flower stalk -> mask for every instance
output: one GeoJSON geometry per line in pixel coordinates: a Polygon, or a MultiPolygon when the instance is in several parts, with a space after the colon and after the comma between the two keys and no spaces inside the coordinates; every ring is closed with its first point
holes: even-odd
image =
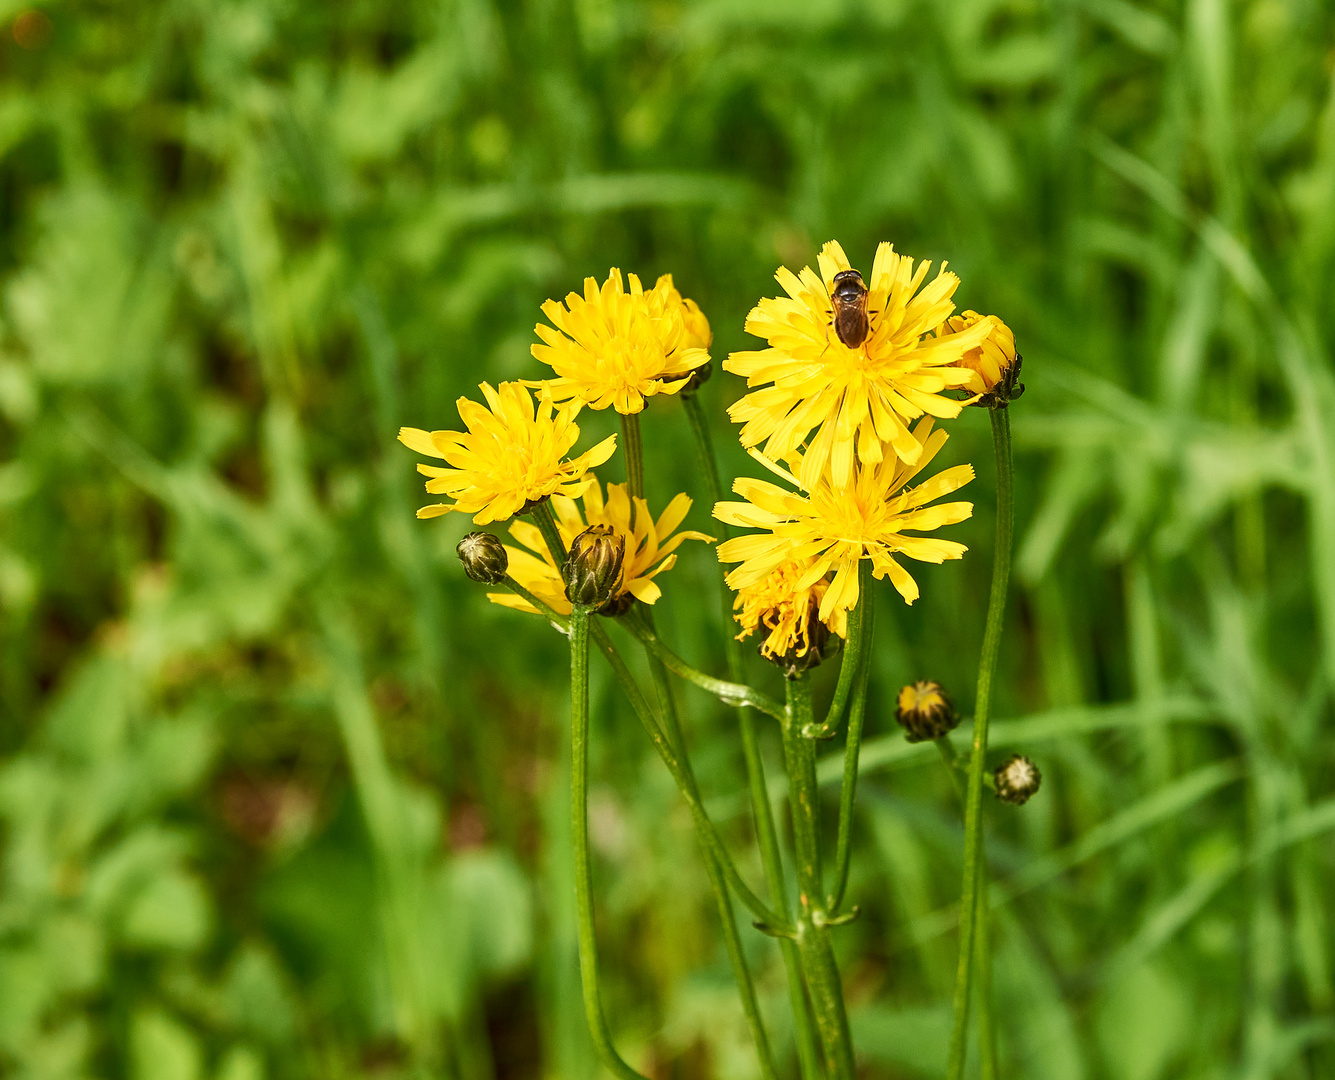
{"type": "MultiPolygon", "coordinates": [[[[960,919],[959,959],[953,1005],[953,1021],[946,1080],[961,1080],[967,1052],[967,1035],[978,927],[989,917],[980,907],[980,897],[984,894],[986,873],[982,824],[982,803],[993,680],[999,652],[1010,569],[1013,526],[1013,493],[1012,456],[1008,408],[989,409],[997,468],[997,509],[993,575],[978,675],[972,749],[966,786],[965,817],[965,842],[960,919]]],[[[992,1030],[990,994],[979,1002],[985,1029],[992,1030]]]]}
{"type": "Polygon", "coordinates": [[[804,675],[787,681],[789,714],[783,729],[784,760],[789,782],[789,800],[799,892],[797,918],[797,940],[817,1027],[831,1080],[853,1080],[855,1072],[851,1040],[840,978],[830,941],[829,912],[825,909],[819,834],[819,795],[815,765],[815,741],[803,734],[813,720],[812,692],[808,676],[804,675]]]}

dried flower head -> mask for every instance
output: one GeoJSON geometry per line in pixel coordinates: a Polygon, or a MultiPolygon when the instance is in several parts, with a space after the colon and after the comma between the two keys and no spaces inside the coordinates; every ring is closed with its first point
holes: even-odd
{"type": "Polygon", "coordinates": [[[574,421],[579,406],[558,407],[546,399],[535,404],[528,389],[516,382],[502,382],[497,390],[485,382],[479,385],[488,405],[484,406],[461,396],[456,405],[468,431],[428,431],[405,427],[400,429],[399,440],[418,453],[444,459],[451,468],[418,464],[418,471],[431,478],[426,484],[427,493],[451,495],[456,502],[427,505],[417,510],[417,518],[430,518],[456,511],[474,514],[473,523],[481,525],[504,520],[529,508],[554,494],[579,496],[594,480],[585,476],[588,470],[606,461],[616,449],[613,435],[576,459],[566,460],[564,456],[579,439],[579,428],[574,421]]]}
{"type": "Polygon", "coordinates": [[[1027,757],[1018,754],[1012,756],[994,771],[995,792],[999,799],[1017,805],[1022,805],[1039,790],[1041,782],[1041,773],[1033,761],[1027,757]]]}
{"type": "Polygon", "coordinates": [[[758,582],[739,590],[734,602],[735,618],[743,630],[737,636],[739,641],[760,630],[766,635],[758,648],[762,656],[779,664],[791,677],[818,664],[839,646],[829,640],[832,633],[843,639],[847,634],[847,612],[835,612],[828,624],[819,617],[820,601],[829,586],[829,579],[823,578],[806,586],[801,584],[811,566],[808,561],[783,563],[758,582]]]}
{"type": "Polygon", "coordinates": [[[933,681],[921,680],[902,688],[898,695],[895,719],[905,729],[907,741],[911,743],[934,740],[945,736],[958,725],[959,719],[952,701],[940,684],[933,681]]]}
{"type": "Polygon", "coordinates": [[[945,390],[968,386],[975,376],[958,364],[965,351],[980,344],[990,332],[990,321],[944,338],[930,335],[955,309],[951,299],[960,280],[943,265],[935,278],[924,286],[930,263],[895,254],[890,243],[878,246],[869,282],[860,294],[865,319],[852,336],[836,327],[835,304],[851,305],[860,283],[839,243],[831,241],[819,252],[819,276],[808,267],[799,276],[782,267],[775,275],[788,297],[762,299],[746,320],[746,331],[769,341],[768,349],[731,353],[723,368],[746,378],[753,390],[729,409],[730,418],[744,425],[739,438],[747,448],[764,444],[764,454],[774,460],[785,460],[807,444],[799,475],[803,486],[811,490],[828,469],[836,486],[851,482],[856,458],[866,466],[880,463],[887,443],[902,460],[916,464],[922,447],[909,431],[909,423],[925,414],[943,418],[957,417],[964,403],[942,395],[945,390]]]}
{"type": "Polygon", "coordinates": [[[544,395],[558,401],[574,400],[595,409],[613,408],[622,415],[641,412],[648,396],[676,393],[686,386],[693,371],[710,361],[706,346],[698,343],[709,340],[709,325],[697,307],[682,299],[669,274],[661,277],[653,289],[646,292],[635,274],[629,275],[630,290],[626,292],[620,269],[613,268],[601,288],[594,278],[585,278],[584,294],[568,293],[564,304],[548,299],[541,308],[553,326],[540,323],[534,329],[544,343],[531,346],[533,357],[551,366],[558,376],[541,384],[544,395]]]}

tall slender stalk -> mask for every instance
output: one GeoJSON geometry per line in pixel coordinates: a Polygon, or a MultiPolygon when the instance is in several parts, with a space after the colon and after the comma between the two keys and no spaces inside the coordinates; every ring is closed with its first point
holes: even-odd
{"type": "MultiPolygon", "coordinates": [[[[999,652],[1010,567],[1013,524],[1013,500],[1011,446],[1008,409],[1003,407],[990,410],[997,472],[997,509],[993,575],[978,675],[972,750],[966,789],[964,865],[960,909],[960,939],[958,968],[954,997],[954,1014],[946,1080],[961,1080],[967,1053],[967,1037],[977,925],[989,915],[979,909],[979,897],[983,894],[986,869],[983,850],[982,803],[993,677],[999,652]]],[[[991,1030],[991,995],[980,1001],[980,1009],[987,1015],[983,1025],[991,1030]]]]}
{"type": "MultiPolygon", "coordinates": [[[[852,821],[858,775],[858,767],[871,659],[871,648],[874,631],[874,607],[872,565],[867,559],[859,563],[859,602],[853,614],[858,628],[857,655],[857,670],[851,682],[853,686],[845,748],[844,770],[842,779],[835,863],[834,885],[827,902],[827,909],[832,915],[837,913],[845,894],[850,864],[852,821]]],[[[825,727],[838,723],[838,715],[832,706],[825,727]]],[[[847,649],[854,648],[852,631],[847,649]]]]}
{"type": "Polygon", "coordinates": [[[632,498],[644,498],[643,461],[639,413],[620,414],[622,433],[622,447],[626,468],[629,493],[632,498]]]}
{"type": "Polygon", "coordinates": [[[806,674],[788,681],[789,717],[784,725],[783,740],[799,891],[797,919],[798,944],[811,1001],[828,1068],[833,1080],[853,1080],[855,1069],[850,1034],[839,974],[830,941],[828,913],[825,909],[819,836],[819,795],[815,766],[815,741],[802,733],[813,721],[812,691],[806,674]]]}
{"type": "Polygon", "coordinates": [[[592,903],[592,887],[589,851],[587,808],[588,771],[588,701],[589,609],[576,605],[570,617],[572,766],[571,781],[571,815],[575,868],[579,950],[583,1003],[595,1050],[605,1066],[623,1080],[647,1080],[622,1059],[613,1045],[601,1004],[592,903]]]}
{"type": "MultiPolygon", "coordinates": [[[[747,774],[753,819],[771,903],[786,919],[791,917],[777,829],[774,822],[754,715],[745,707],[738,705],[737,716],[747,774]]],[[[803,982],[798,946],[792,939],[780,938],[779,944],[785,969],[800,1071],[803,1080],[818,1080],[820,1075],[819,1052],[813,1018],[803,982]]],[[[707,481],[712,503],[721,501],[724,494],[707,420],[696,393],[681,398],[691,427],[701,472],[707,481]]],[[[730,677],[734,683],[741,683],[745,676],[740,643],[732,633],[724,631],[724,650],[730,677]]],[[[721,591],[724,627],[732,625],[732,608],[727,587],[721,591]]],[[[726,540],[730,529],[720,521],[718,527],[726,540]]]]}

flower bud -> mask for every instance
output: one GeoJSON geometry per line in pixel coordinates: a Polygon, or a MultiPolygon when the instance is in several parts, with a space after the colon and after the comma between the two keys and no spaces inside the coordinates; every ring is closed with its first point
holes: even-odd
{"type": "Polygon", "coordinates": [[[907,741],[911,743],[934,740],[945,736],[958,725],[959,719],[952,701],[942,687],[934,681],[921,680],[902,688],[898,695],[895,719],[905,729],[907,741]]]}
{"type": "Polygon", "coordinates": [[[571,545],[569,554],[562,568],[566,596],[573,605],[596,608],[602,606],[615,596],[620,579],[625,549],[625,538],[615,532],[611,525],[593,525],[577,536],[571,545]]]}
{"type": "Polygon", "coordinates": [[[488,585],[497,585],[503,582],[507,574],[509,562],[508,554],[500,540],[492,533],[479,531],[470,533],[463,537],[456,547],[456,553],[470,579],[488,585]]]}
{"type": "Polygon", "coordinates": [[[999,799],[1020,806],[1039,790],[1042,775],[1032,760],[1024,756],[1016,754],[1010,758],[995,770],[994,777],[996,794],[999,799]]]}

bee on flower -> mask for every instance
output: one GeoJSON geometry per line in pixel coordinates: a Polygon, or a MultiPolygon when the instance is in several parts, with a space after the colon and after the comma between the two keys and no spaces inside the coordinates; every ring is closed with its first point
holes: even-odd
{"type": "MultiPolygon", "coordinates": [[[[557,528],[568,549],[578,536],[595,526],[605,526],[625,543],[618,581],[602,613],[615,615],[624,612],[635,599],[652,605],[661,597],[661,589],[654,579],[676,565],[676,550],[685,540],[713,541],[707,534],[689,530],[677,531],[693,502],[686,494],[677,494],[655,521],[644,499],[630,499],[625,484],[608,484],[606,500],[595,479],[583,495],[583,513],[573,499],[558,495],[551,500],[557,528]]],[[[510,577],[562,615],[572,611],[561,572],[563,558],[550,552],[540,530],[529,521],[515,520],[508,531],[521,547],[506,546],[510,577]]],[[[495,604],[532,612],[536,609],[520,596],[507,592],[487,594],[495,604]]]]}
{"type": "Polygon", "coordinates": [[[708,346],[712,337],[707,319],[693,301],[684,300],[668,274],[660,278],[652,290],[644,290],[638,277],[630,273],[628,292],[619,269],[613,268],[601,288],[593,277],[585,278],[583,295],[571,291],[563,303],[548,299],[541,308],[552,325],[538,323],[534,330],[543,342],[530,347],[534,358],[552,367],[557,377],[541,383],[544,395],[558,401],[576,401],[596,410],[611,407],[623,415],[642,412],[648,397],[679,392],[692,381],[693,373],[709,362],[708,346]]]}
{"type": "Polygon", "coordinates": [[[746,448],[761,446],[770,460],[787,460],[805,444],[799,475],[803,487],[813,489],[827,469],[835,486],[851,482],[856,460],[871,466],[882,461],[887,445],[905,462],[916,463],[921,450],[908,425],[925,414],[946,419],[957,417],[964,403],[942,392],[969,386],[976,376],[958,364],[966,351],[979,345],[993,328],[990,318],[946,337],[929,335],[955,311],[952,298],[960,279],[943,265],[931,282],[926,281],[931,263],[896,254],[889,243],[879,245],[867,283],[851,266],[840,244],[831,240],[818,254],[819,275],[807,267],[798,276],[782,266],[774,275],[788,296],[762,299],[747,317],[746,331],[769,341],[766,350],[732,352],[723,367],[746,378],[751,391],[728,410],[732,421],[744,424],[739,437],[746,448]]]}
{"type": "Polygon", "coordinates": [[[430,478],[425,485],[428,493],[449,495],[455,502],[430,504],[417,510],[417,518],[432,518],[455,511],[473,514],[474,524],[483,525],[525,512],[554,495],[579,496],[596,480],[585,473],[609,459],[615,450],[616,436],[610,436],[582,455],[569,460],[564,457],[579,439],[580,430],[575,421],[578,404],[558,407],[550,399],[535,403],[529,390],[517,382],[502,382],[497,389],[485,382],[480,385],[486,406],[461,396],[456,405],[468,431],[428,431],[408,427],[400,428],[399,441],[418,453],[445,460],[449,468],[418,464],[418,471],[430,478]]]}
{"type": "MultiPolygon", "coordinates": [[[[949,437],[943,430],[933,431],[932,417],[922,417],[911,433],[919,450],[912,465],[893,457],[859,468],[847,484],[836,482],[828,470],[809,492],[787,490],[771,482],[739,477],[732,488],[745,502],[719,502],[714,508],[714,517],[729,524],[763,531],[733,538],[718,546],[720,561],[739,564],[725,579],[735,591],[752,587],[785,563],[806,559],[809,567],[794,587],[811,586],[829,574],[835,575],[819,601],[819,618],[828,621],[858,604],[858,565],[863,558],[871,560],[875,578],[888,578],[909,605],[920,595],[917,583],[896,557],[934,563],[962,557],[966,546],[953,541],[915,535],[965,520],[972,515],[972,502],[928,503],[956,491],[974,478],[973,466],[965,464],[945,469],[914,488],[907,485],[933,460],[949,437]]],[[[792,474],[756,455],[775,472],[800,489],[803,460],[798,454],[790,458],[792,474]]]]}

